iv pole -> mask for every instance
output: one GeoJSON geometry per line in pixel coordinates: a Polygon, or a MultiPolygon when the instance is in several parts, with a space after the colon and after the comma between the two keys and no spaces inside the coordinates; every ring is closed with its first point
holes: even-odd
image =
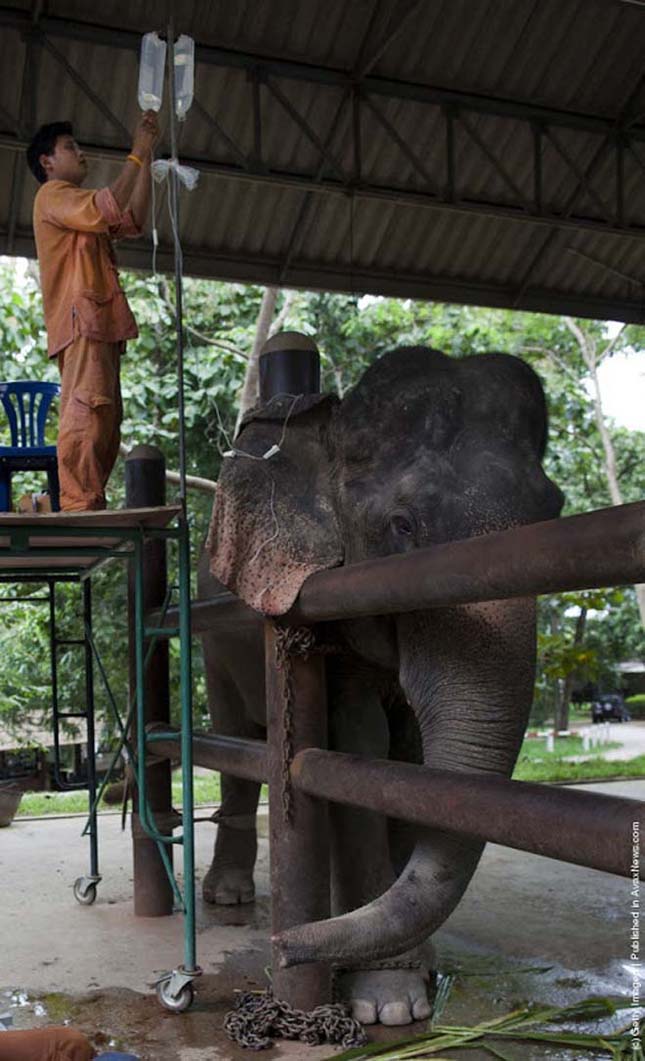
{"type": "Polygon", "coordinates": [[[181,1008],[183,997],[192,1002],[192,980],[202,972],[196,962],[196,937],[194,871],[193,741],[192,722],[192,690],[190,570],[190,543],[186,504],[186,458],[184,380],[184,334],[183,321],[182,254],[179,236],[179,180],[176,168],[177,156],[176,104],[174,50],[175,38],[174,19],[171,15],[168,26],[167,45],[170,119],[171,165],[168,172],[170,202],[173,225],[175,280],[175,312],[178,392],[179,442],[179,500],[180,504],[178,548],[179,556],[179,627],[180,649],[181,752],[182,774],[182,831],[184,874],[184,964],[174,971],[167,982],[158,986],[168,1008],[181,1008]]]}

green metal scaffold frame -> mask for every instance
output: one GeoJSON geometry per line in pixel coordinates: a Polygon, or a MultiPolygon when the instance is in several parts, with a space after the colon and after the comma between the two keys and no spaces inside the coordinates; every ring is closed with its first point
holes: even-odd
{"type": "MultiPolygon", "coordinates": [[[[192,981],[201,972],[196,963],[194,872],[194,819],[192,771],[192,668],[190,606],[190,547],[188,527],[183,507],[165,507],[86,513],[62,513],[47,515],[0,514],[0,581],[46,582],[77,581],[86,584],[105,563],[116,560],[131,562],[133,574],[133,641],[135,686],[125,721],[121,718],[85,612],[85,645],[97,663],[121,736],[110,766],[111,770],[122,752],[135,765],[141,827],[157,846],[177,904],[184,916],[184,963],[157,980],[157,993],[164,1007],[183,1012],[193,1001],[192,981]],[[159,638],[179,637],[180,653],[180,695],[182,778],[182,829],[180,835],[164,835],[156,825],[146,794],[146,702],[145,679],[146,662],[159,638]],[[178,550],[178,625],[147,627],[144,602],[144,547],[147,541],[176,541],[178,550]],[[184,890],[179,887],[168,854],[168,844],[183,847],[184,890]],[[132,719],[136,719],[136,750],[129,738],[132,719]]],[[[75,893],[79,902],[92,902],[98,881],[96,818],[97,807],[109,776],[109,771],[97,794],[91,785],[89,818],[84,833],[90,833],[92,870],[75,893]]],[[[93,737],[92,726],[88,726],[88,739],[93,737]]],[[[168,593],[165,608],[171,602],[168,593]]]]}

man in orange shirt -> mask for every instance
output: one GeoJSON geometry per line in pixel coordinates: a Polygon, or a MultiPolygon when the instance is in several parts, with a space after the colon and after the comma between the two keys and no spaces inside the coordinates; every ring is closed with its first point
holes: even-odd
{"type": "Polygon", "coordinates": [[[0,1027],[0,1061],[91,1061],[96,1055],[87,1037],[79,1031],[66,1027],[47,1027],[38,1029],[7,1031],[0,1027]]]}
{"type": "Polygon", "coordinates": [[[105,509],[105,487],[118,453],[122,412],[119,373],[126,340],[137,336],[137,326],[119,281],[111,239],[140,236],[149,210],[152,150],[158,135],[157,115],[151,110],[142,115],[134,134],[132,150],[114,183],[99,190],[83,190],[88,164],[74,137],[70,123],[60,122],[42,126],[27,149],[28,164],[41,186],[34,201],[33,224],[40,269],[49,358],[57,357],[61,376],[61,394],[58,451],[61,509],[68,511],[105,509]]]}

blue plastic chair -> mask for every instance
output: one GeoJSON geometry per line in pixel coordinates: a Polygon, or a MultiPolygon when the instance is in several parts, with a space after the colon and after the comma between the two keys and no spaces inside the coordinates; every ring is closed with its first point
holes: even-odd
{"type": "Polygon", "coordinates": [[[109,1052],[101,1055],[97,1055],[96,1061],[138,1061],[137,1055],[113,1052],[109,1052]]]}
{"type": "Polygon", "coordinates": [[[12,506],[11,489],[11,478],[13,473],[20,470],[46,470],[53,512],[60,510],[60,498],[56,446],[44,445],[45,424],[51,403],[60,393],[60,386],[56,383],[25,381],[0,383],[0,398],[9,424],[11,440],[11,446],[0,446],[0,511],[9,512],[12,506]]]}

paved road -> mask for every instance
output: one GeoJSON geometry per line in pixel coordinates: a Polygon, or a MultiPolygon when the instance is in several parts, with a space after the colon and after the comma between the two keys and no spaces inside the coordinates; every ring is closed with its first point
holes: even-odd
{"type": "MultiPolygon", "coordinates": [[[[626,723],[610,722],[610,742],[620,742],[622,746],[605,752],[603,757],[609,760],[628,760],[645,754],[645,720],[626,723]]],[[[593,731],[599,728],[590,724],[588,728],[593,731]]],[[[576,726],[578,732],[585,727],[576,726]]],[[[575,759],[586,758],[578,755],[575,759]]]]}

